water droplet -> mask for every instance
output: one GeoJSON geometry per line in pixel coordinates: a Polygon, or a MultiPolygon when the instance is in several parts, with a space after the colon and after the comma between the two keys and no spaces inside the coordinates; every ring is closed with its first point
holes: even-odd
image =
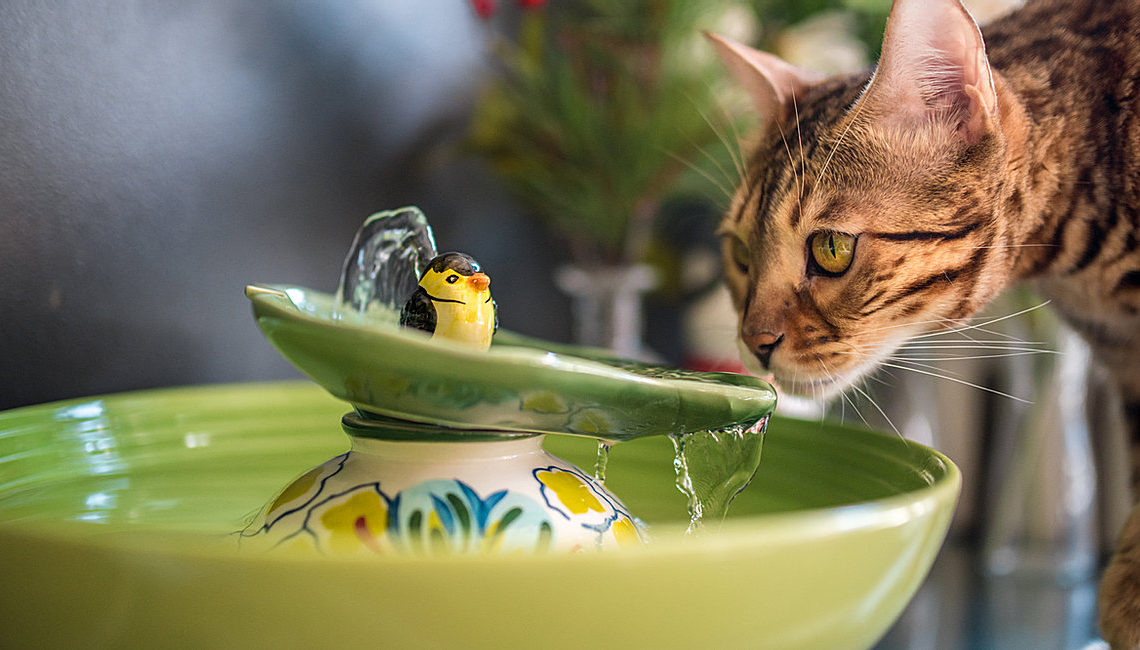
{"type": "Polygon", "coordinates": [[[608,463],[611,445],[604,441],[599,439],[597,442],[597,453],[594,470],[594,479],[604,485],[606,478],[606,470],[608,463]]]}

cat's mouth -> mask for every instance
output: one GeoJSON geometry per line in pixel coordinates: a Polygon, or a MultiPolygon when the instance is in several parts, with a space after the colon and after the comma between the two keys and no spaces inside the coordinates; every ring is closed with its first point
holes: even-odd
{"type": "Polygon", "coordinates": [[[743,342],[738,339],[737,341],[742,363],[748,371],[774,384],[779,392],[816,401],[826,401],[841,392],[849,384],[837,376],[811,377],[799,372],[790,372],[780,367],[766,368],[752,355],[743,342]]]}
{"type": "Polygon", "coordinates": [[[798,367],[788,367],[775,362],[770,368],[763,367],[742,342],[738,339],[741,360],[748,371],[774,384],[779,393],[818,402],[826,402],[838,396],[877,366],[880,358],[886,355],[888,351],[880,351],[875,354],[867,355],[857,364],[842,368],[825,366],[821,361],[813,373],[808,368],[798,367]],[[821,371],[826,374],[817,374],[821,371]]]}
{"type": "Polygon", "coordinates": [[[808,398],[814,400],[826,400],[841,392],[847,384],[842,384],[834,378],[825,378],[803,379],[797,378],[789,379],[780,377],[773,372],[773,380],[777,387],[790,394],[799,397],[808,398]]]}

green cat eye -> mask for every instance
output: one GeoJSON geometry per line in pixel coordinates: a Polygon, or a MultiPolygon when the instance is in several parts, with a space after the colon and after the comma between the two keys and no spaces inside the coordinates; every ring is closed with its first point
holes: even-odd
{"type": "Polygon", "coordinates": [[[742,240],[734,236],[729,236],[729,244],[730,256],[732,261],[742,273],[747,273],[750,265],[750,254],[748,248],[742,240]]]}
{"type": "Polygon", "coordinates": [[[812,235],[810,241],[810,248],[812,259],[819,270],[826,274],[838,275],[846,271],[852,263],[856,237],[848,234],[831,231],[821,231],[812,235]]]}

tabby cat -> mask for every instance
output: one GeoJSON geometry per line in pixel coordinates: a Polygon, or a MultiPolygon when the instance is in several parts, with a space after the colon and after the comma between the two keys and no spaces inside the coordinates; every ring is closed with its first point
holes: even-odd
{"type": "MultiPolygon", "coordinates": [[[[1140,486],[1140,245],[1140,93],[1140,3],[1135,0],[1037,0],[981,30],[957,0],[895,0],[888,22],[880,60],[874,72],[829,79],[718,36],[709,35],[732,74],[749,92],[766,124],[721,228],[727,279],[739,316],[739,336],[746,362],[759,372],[771,372],[782,391],[819,398],[837,394],[870,371],[912,335],[963,323],[1008,285],[1030,279],[1084,338],[1118,385],[1130,424],[1134,463],[1134,494],[1140,486]]],[[[1115,647],[1140,648],[1140,510],[1134,509],[1099,591],[1102,635],[1115,647]]]]}

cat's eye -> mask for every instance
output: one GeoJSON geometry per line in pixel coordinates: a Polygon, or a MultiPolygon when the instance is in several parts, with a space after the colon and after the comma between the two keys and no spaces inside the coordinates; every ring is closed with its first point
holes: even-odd
{"type": "Polygon", "coordinates": [[[750,253],[747,247],[743,241],[737,237],[731,235],[729,243],[731,259],[739,271],[744,274],[748,274],[750,263],[750,253]]]}
{"type": "Polygon", "coordinates": [[[831,231],[821,231],[812,235],[809,241],[810,256],[815,270],[824,275],[836,276],[845,272],[851,265],[855,249],[856,237],[849,234],[831,231]]]}

